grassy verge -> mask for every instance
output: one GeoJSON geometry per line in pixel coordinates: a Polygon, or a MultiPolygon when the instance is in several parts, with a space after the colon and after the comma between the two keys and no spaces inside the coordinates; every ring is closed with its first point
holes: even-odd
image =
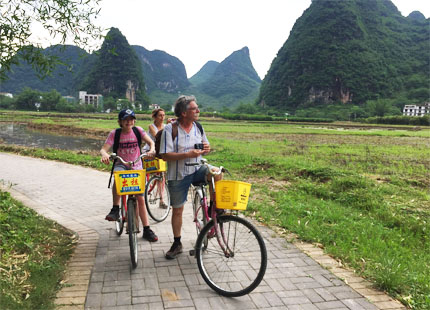
{"type": "MultiPolygon", "coordinates": [[[[241,122],[212,122],[202,120],[214,151],[207,157],[212,163],[226,166],[234,174],[234,179],[247,180],[253,184],[248,213],[269,225],[274,225],[296,233],[301,239],[322,244],[326,252],[340,260],[374,283],[378,287],[413,309],[430,309],[430,160],[428,151],[430,147],[430,130],[427,126],[413,131],[401,126],[358,128],[340,128],[327,125],[299,125],[241,122]]],[[[23,154],[60,160],[101,169],[109,168],[99,164],[98,154],[75,153],[55,150],[17,150],[23,154]]],[[[106,128],[106,121],[92,121],[90,130],[106,128]]],[[[86,124],[82,122],[73,124],[84,128],[86,124]]],[[[144,122],[140,126],[147,128],[144,122]]]]}
{"type": "Polygon", "coordinates": [[[56,293],[59,289],[62,276],[66,263],[72,252],[74,244],[72,235],[61,226],[38,215],[32,210],[24,206],[11,198],[9,193],[0,191],[0,298],[0,309],[16,310],[33,309],[55,309],[53,302],[56,293]]]}

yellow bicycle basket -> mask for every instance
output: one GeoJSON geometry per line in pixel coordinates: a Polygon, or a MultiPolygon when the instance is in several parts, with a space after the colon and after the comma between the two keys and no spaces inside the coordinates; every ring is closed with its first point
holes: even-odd
{"type": "Polygon", "coordinates": [[[126,170],[124,171],[115,171],[114,173],[116,188],[118,195],[123,195],[140,194],[144,192],[145,190],[146,173],[145,170],[126,170]]]}
{"type": "Polygon", "coordinates": [[[250,183],[239,181],[221,180],[215,183],[216,197],[216,207],[219,209],[245,210],[246,210],[248,202],[251,187],[250,183]]]}

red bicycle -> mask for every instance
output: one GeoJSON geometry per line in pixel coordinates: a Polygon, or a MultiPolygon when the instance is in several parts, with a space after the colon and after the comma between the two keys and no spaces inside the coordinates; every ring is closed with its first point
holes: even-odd
{"type": "MultiPolygon", "coordinates": [[[[126,230],[129,237],[129,241],[131,261],[133,268],[136,268],[138,263],[138,238],[139,228],[138,207],[136,194],[143,193],[144,189],[145,174],[145,170],[129,170],[125,171],[119,171],[115,172],[116,187],[118,195],[121,195],[121,199],[119,211],[119,218],[115,223],[117,235],[121,235],[123,231],[125,222],[127,222],[126,230]]],[[[120,156],[113,154],[110,157],[111,160],[118,159],[123,163],[132,167],[144,157],[146,153],[140,155],[135,161],[129,162],[124,161],[120,156]]]]}
{"type": "Polygon", "coordinates": [[[167,179],[165,171],[166,169],[166,163],[160,159],[149,160],[145,159],[145,164],[147,175],[145,191],[145,203],[148,213],[152,219],[158,222],[164,221],[168,216],[171,209],[170,202],[170,198],[168,189],[167,184],[167,179]]]}

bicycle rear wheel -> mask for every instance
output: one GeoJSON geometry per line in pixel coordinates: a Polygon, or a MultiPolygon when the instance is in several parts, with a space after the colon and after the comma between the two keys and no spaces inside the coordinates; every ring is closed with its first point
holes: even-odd
{"type": "Polygon", "coordinates": [[[138,248],[137,244],[138,240],[138,223],[136,218],[137,204],[135,197],[128,199],[127,204],[127,217],[128,223],[127,227],[129,236],[129,242],[131,261],[133,268],[137,268],[138,258],[138,248]]]}
{"type": "Polygon", "coordinates": [[[123,231],[124,226],[124,222],[126,213],[125,212],[126,196],[121,196],[120,206],[119,211],[119,217],[117,221],[115,223],[117,235],[121,235],[123,231]]]}
{"type": "Polygon", "coordinates": [[[217,218],[219,234],[223,234],[226,245],[229,249],[228,255],[222,250],[217,238],[212,236],[214,225],[213,219],[203,228],[196,242],[196,256],[199,270],[206,283],[214,290],[221,295],[229,297],[238,297],[249,293],[257,287],[263,279],[267,265],[267,253],[264,241],[257,229],[245,219],[235,216],[225,215],[217,218]],[[205,240],[207,240],[207,246],[203,245],[205,240]]]}
{"type": "Polygon", "coordinates": [[[149,180],[146,185],[145,190],[145,202],[148,213],[152,219],[158,222],[161,222],[165,220],[169,214],[171,208],[170,203],[170,198],[168,190],[167,185],[162,176],[158,175],[153,175],[149,180]],[[163,201],[164,205],[160,203],[163,201]]]}
{"type": "Polygon", "coordinates": [[[192,206],[193,204],[193,214],[196,215],[196,218],[198,222],[198,225],[196,225],[197,235],[199,234],[203,227],[207,224],[207,220],[205,216],[204,211],[202,204],[202,199],[200,195],[199,194],[198,190],[196,190],[194,196],[192,206]]]}

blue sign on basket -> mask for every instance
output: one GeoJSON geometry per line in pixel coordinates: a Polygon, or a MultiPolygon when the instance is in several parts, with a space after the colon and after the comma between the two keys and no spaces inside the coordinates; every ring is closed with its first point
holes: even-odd
{"type": "Polygon", "coordinates": [[[123,187],[121,190],[121,192],[130,192],[139,191],[141,190],[139,186],[131,186],[127,187],[123,187]]]}

